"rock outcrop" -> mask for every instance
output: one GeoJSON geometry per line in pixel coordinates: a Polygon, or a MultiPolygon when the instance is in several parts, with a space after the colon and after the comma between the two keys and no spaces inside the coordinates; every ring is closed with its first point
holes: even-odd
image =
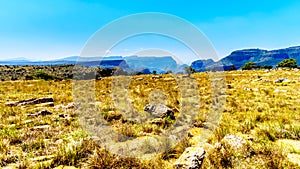
{"type": "Polygon", "coordinates": [[[148,104],[144,107],[144,111],[148,112],[148,113],[156,118],[160,118],[169,117],[172,119],[176,119],[175,118],[173,110],[166,106],[162,104],[148,104]]]}
{"type": "Polygon", "coordinates": [[[17,106],[32,105],[44,103],[53,103],[54,101],[54,99],[50,97],[46,97],[44,98],[34,98],[26,100],[24,100],[13,102],[7,102],[6,105],[9,106],[17,106]]]}
{"type": "Polygon", "coordinates": [[[206,152],[203,147],[188,147],[190,148],[186,148],[184,152],[174,164],[175,168],[179,169],[199,169],[201,166],[203,162],[206,152]]]}
{"type": "Polygon", "coordinates": [[[43,110],[36,113],[26,115],[29,117],[45,116],[48,115],[52,115],[53,113],[47,110],[43,110]]]}
{"type": "Polygon", "coordinates": [[[198,60],[193,62],[191,66],[197,71],[216,70],[229,70],[229,68],[233,65],[238,69],[246,63],[249,62],[253,62],[257,63],[258,66],[275,66],[281,61],[285,59],[292,58],[296,59],[297,63],[300,63],[300,46],[295,46],[297,47],[292,47],[283,49],[273,50],[267,51],[269,50],[255,49],[246,49],[233,51],[231,54],[216,62],[212,62],[211,60],[198,60]]]}

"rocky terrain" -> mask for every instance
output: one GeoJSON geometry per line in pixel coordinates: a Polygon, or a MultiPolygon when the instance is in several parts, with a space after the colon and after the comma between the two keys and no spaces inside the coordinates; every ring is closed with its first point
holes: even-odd
{"type": "MultiPolygon", "coordinates": [[[[165,74],[161,75],[110,76],[94,82],[89,80],[71,81],[65,80],[61,81],[49,80],[5,81],[0,83],[0,167],[5,168],[149,168],[294,168],[300,168],[300,132],[299,95],[300,73],[298,69],[278,70],[234,71],[226,72],[221,76],[223,72],[201,73],[195,73],[190,76],[165,74]],[[102,129],[92,133],[87,131],[81,120],[85,119],[88,125],[94,126],[97,122],[94,115],[100,115],[115,132],[120,133],[121,137],[114,138],[122,143],[131,143],[128,148],[135,150],[140,147],[134,141],[144,139],[150,139],[165,132],[174,125],[180,126],[179,120],[191,120],[183,135],[174,146],[161,151],[149,144],[148,148],[140,150],[147,152],[156,152],[149,158],[136,158],[123,156],[113,153],[108,148],[115,148],[117,144],[105,147],[98,143],[105,136],[102,129]],[[222,118],[213,113],[221,107],[213,106],[223,99],[227,100],[222,107],[222,118]],[[150,119],[138,121],[129,115],[144,115],[150,119]],[[216,86],[222,77],[226,79],[224,86],[216,86]],[[95,90],[86,90],[91,83],[95,90]],[[213,123],[212,119],[220,118],[219,122],[213,123]],[[197,98],[201,101],[196,103],[192,98],[197,98]],[[79,87],[74,86],[75,81],[79,83],[79,87]],[[192,111],[196,116],[188,116],[192,111]],[[215,76],[217,81],[211,83],[215,76]],[[198,91],[191,93],[194,89],[198,91]]],[[[176,140],[176,135],[169,138],[176,140]]]]}

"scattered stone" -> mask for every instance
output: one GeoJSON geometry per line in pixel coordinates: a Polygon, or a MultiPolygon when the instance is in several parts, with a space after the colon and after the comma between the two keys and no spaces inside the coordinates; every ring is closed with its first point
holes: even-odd
{"type": "Polygon", "coordinates": [[[50,98],[46,97],[44,98],[34,98],[26,100],[24,100],[13,102],[7,102],[6,105],[9,106],[17,106],[32,105],[38,104],[52,102],[53,104],[54,100],[55,99],[48,97],[50,98]]]}
{"type": "Polygon", "coordinates": [[[244,135],[245,139],[250,141],[254,141],[254,137],[250,135],[244,135]]]}
{"type": "Polygon", "coordinates": [[[42,161],[49,160],[55,157],[54,155],[49,155],[45,156],[39,156],[31,159],[31,161],[42,161]]]}
{"type": "Polygon", "coordinates": [[[200,121],[197,121],[193,123],[193,125],[194,127],[205,128],[205,124],[204,123],[200,121]]]}
{"type": "Polygon", "coordinates": [[[54,108],[59,109],[70,109],[77,108],[79,105],[79,103],[73,103],[75,102],[71,103],[70,103],[65,106],[61,104],[54,107],[54,108]]]}
{"type": "Polygon", "coordinates": [[[64,105],[60,104],[61,105],[57,105],[53,108],[58,109],[63,109],[64,107],[64,105]]]}
{"type": "Polygon", "coordinates": [[[256,88],[251,89],[253,88],[244,87],[243,90],[248,91],[260,91],[258,90],[260,89],[256,88]]]}
{"type": "Polygon", "coordinates": [[[53,113],[47,110],[43,110],[36,113],[26,115],[29,117],[36,117],[42,115],[40,116],[52,115],[53,113]]]}
{"type": "Polygon", "coordinates": [[[46,103],[42,103],[38,106],[43,107],[54,107],[54,102],[50,102],[46,103]]]}
{"type": "Polygon", "coordinates": [[[163,77],[158,75],[156,76],[152,76],[152,79],[159,79],[163,77]]]}
{"type": "Polygon", "coordinates": [[[28,124],[33,122],[33,120],[27,120],[23,121],[24,124],[28,124]]]}
{"type": "Polygon", "coordinates": [[[171,119],[175,119],[174,113],[173,110],[172,110],[168,107],[162,104],[148,104],[144,107],[144,111],[148,112],[151,115],[155,117],[162,118],[166,117],[170,117],[171,119]]]}
{"type": "Polygon", "coordinates": [[[177,136],[173,135],[170,135],[169,138],[173,140],[179,140],[177,136]]]}
{"type": "Polygon", "coordinates": [[[186,148],[182,155],[180,156],[174,164],[175,168],[190,169],[197,169],[201,168],[201,166],[205,157],[205,152],[204,148],[200,147],[188,147],[190,148],[186,148]]]}
{"type": "Polygon", "coordinates": [[[252,91],[252,89],[247,87],[242,88],[246,91],[252,91]]]}
{"type": "Polygon", "coordinates": [[[273,82],[278,83],[287,83],[291,81],[286,78],[279,78],[277,79],[273,82]]]}
{"type": "Polygon", "coordinates": [[[173,81],[175,79],[173,78],[165,78],[164,81],[173,81]]]}
{"type": "Polygon", "coordinates": [[[89,139],[96,141],[100,140],[101,139],[97,136],[90,136],[89,139]]]}
{"type": "Polygon", "coordinates": [[[150,121],[151,124],[161,125],[164,125],[166,123],[164,119],[160,118],[156,118],[150,121]]]}
{"type": "Polygon", "coordinates": [[[138,136],[151,136],[153,134],[145,132],[142,131],[138,133],[138,136]]]}
{"type": "Polygon", "coordinates": [[[16,127],[16,124],[11,124],[6,126],[9,128],[13,128],[16,127]]]}
{"type": "Polygon", "coordinates": [[[36,126],[31,129],[33,130],[45,130],[50,128],[50,125],[43,125],[41,126],[36,126]]]}
{"type": "Polygon", "coordinates": [[[257,76],[258,80],[257,78],[257,81],[262,81],[262,77],[261,76],[257,76]]]}
{"type": "Polygon", "coordinates": [[[274,92],[277,93],[286,93],[287,91],[288,90],[283,90],[275,89],[274,92]]]}
{"type": "Polygon", "coordinates": [[[54,144],[58,145],[63,143],[64,141],[61,139],[57,139],[59,140],[56,140],[54,144]]]}
{"type": "Polygon", "coordinates": [[[141,77],[139,78],[135,79],[139,81],[143,80],[143,78],[141,77]]]}
{"type": "Polygon", "coordinates": [[[59,114],[59,118],[68,118],[70,116],[67,114],[59,114]]]}
{"type": "Polygon", "coordinates": [[[227,134],[222,140],[221,142],[224,144],[224,143],[230,145],[230,146],[238,149],[243,147],[246,143],[246,141],[242,138],[241,137],[229,134],[227,134]]]}
{"type": "Polygon", "coordinates": [[[122,118],[122,114],[119,113],[114,111],[110,111],[108,112],[106,117],[104,117],[106,121],[107,120],[109,122],[113,121],[114,120],[120,120],[122,118]]]}
{"type": "Polygon", "coordinates": [[[234,87],[232,85],[228,84],[227,87],[228,89],[232,89],[234,87]]]}
{"type": "Polygon", "coordinates": [[[75,102],[71,103],[70,103],[63,108],[68,109],[72,109],[77,107],[78,105],[79,107],[79,103],[73,103],[75,102]]]}

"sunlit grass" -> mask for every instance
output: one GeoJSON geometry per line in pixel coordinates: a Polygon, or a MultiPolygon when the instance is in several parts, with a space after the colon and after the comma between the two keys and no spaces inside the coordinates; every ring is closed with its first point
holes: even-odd
{"type": "MultiPolygon", "coordinates": [[[[154,160],[147,161],[139,159],[122,157],[108,152],[91,139],[92,134],[84,131],[78,120],[77,113],[72,109],[49,107],[38,107],[38,105],[31,105],[23,107],[10,107],[4,105],[8,101],[15,101],[25,99],[44,97],[53,97],[56,105],[66,105],[77,100],[72,96],[81,95],[84,103],[90,103],[97,101],[94,105],[86,104],[82,106],[87,113],[92,113],[92,107],[96,104],[98,113],[112,126],[115,131],[124,135],[135,138],[159,134],[175,122],[166,120],[170,125],[161,125],[153,124],[149,121],[141,123],[126,116],[126,112],[144,115],[143,107],[149,103],[159,103],[167,105],[175,112],[175,118],[181,114],[182,99],[181,101],[182,92],[176,79],[176,75],[164,75],[158,79],[153,79],[151,74],[127,77],[123,76],[115,77],[108,77],[95,81],[95,91],[89,91],[82,88],[74,89],[71,80],[59,81],[6,81],[0,83],[0,166],[14,164],[31,168],[51,168],[61,165],[72,165],[77,167],[100,168],[119,167],[128,168],[132,167],[141,168],[170,168],[172,164],[181,154],[185,148],[194,144],[193,137],[198,134],[186,134],[185,139],[181,141],[170,150],[157,155],[154,160]],[[30,118],[26,115],[46,109],[54,114],[30,118]],[[51,156],[49,163],[41,163],[44,161],[34,161],[33,158],[42,156],[51,156]],[[50,125],[47,129],[34,129],[35,126],[43,126],[50,125]],[[59,114],[67,114],[70,118],[60,118],[59,114]],[[96,98],[90,98],[93,93],[96,98]]],[[[300,99],[299,94],[300,82],[300,72],[292,70],[266,71],[234,71],[225,73],[226,81],[226,102],[220,123],[208,140],[211,145],[221,141],[226,134],[243,135],[254,137],[247,144],[244,151],[245,155],[241,156],[236,154],[229,148],[223,151],[216,148],[207,153],[207,157],[204,162],[203,168],[250,168],[250,165],[257,168],[292,168],[297,167],[287,161],[285,152],[283,147],[277,146],[276,142],[281,139],[300,140],[300,99]],[[286,84],[274,83],[277,78],[288,78],[291,82],[286,84]],[[259,75],[263,81],[257,80],[259,75]]],[[[201,128],[206,126],[212,103],[217,102],[212,96],[212,86],[209,73],[197,73],[192,75],[198,85],[197,89],[200,101],[198,111],[198,116],[194,117],[195,126],[201,128]]],[[[91,81],[82,81],[82,85],[88,86],[91,81]]],[[[193,108],[186,107],[185,111],[193,108]]],[[[298,153],[295,149],[294,153],[298,153]]]]}

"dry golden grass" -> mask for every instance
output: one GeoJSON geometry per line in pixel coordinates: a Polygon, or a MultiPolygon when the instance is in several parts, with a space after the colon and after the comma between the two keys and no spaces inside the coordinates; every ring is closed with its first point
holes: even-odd
{"type": "MultiPolygon", "coordinates": [[[[212,96],[213,92],[209,73],[197,73],[192,75],[197,83],[197,87],[190,85],[197,89],[200,102],[197,108],[192,106],[181,109],[184,100],[180,100],[183,94],[176,80],[176,76],[162,74],[162,78],[152,78],[153,75],[142,75],[130,77],[107,77],[92,83],[88,81],[80,81],[81,85],[95,84],[95,92],[72,87],[72,81],[9,81],[0,83],[0,167],[13,166],[21,168],[52,168],[62,165],[74,166],[80,168],[172,168],[172,164],[187,147],[197,143],[197,136],[200,135],[211,113],[211,103],[217,102],[212,96]],[[151,160],[144,160],[126,157],[122,157],[109,153],[95,142],[91,134],[83,129],[79,122],[78,115],[73,110],[59,109],[52,107],[38,107],[38,105],[32,105],[21,107],[11,107],[5,106],[5,102],[50,96],[54,98],[56,105],[62,104],[66,105],[79,99],[73,97],[73,91],[76,91],[75,95],[85,96],[85,103],[95,99],[98,113],[102,114],[107,122],[118,132],[131,137],[142,137],[146,133],[150,135],[158,134],[165,130],[175,122],[166,118],[166,125],[157,125],[146,122],[140,123],[128,116],[125,112],[144,114],[143,107],[149,103],[162,103],[174,110],[176,118],[187,111],[196,109],[198,116],[194,117],[196,126],[186,133],[187,137],[170,150],[159,154],[151,160]],[[30,117],[26,115],[45,109],[52,111],[53,115],[30,117]],[[59,118],[59,114],[68,114],[70,118],[59,118]],[[47,125],[47,127],[38,129],[33,127],[47,125]]],[[[229,148],[224,151],[215,148],[208,152],[202,168],[294,168],[298,167],[288,161],[285,148],[275,143],[280,139],[290,139],[300,141],[300,72],[293,70],[261,71],[234,71],[224,73],[226,78],[226,102],[220,123],[207,141],[213,145],[221,140],[227,133],[242,136],[250,136],[254,139],[246,142],[245,155],[236,154],[229,148]],[[278,78],[287,78],[291,81],[287,83],[273,83],[278,78]]],[[[87,113],[93,113],[91,104],[82,106],[87,113]]],[[[300,153],[296,151],[292,153],[300,153]]]]}

